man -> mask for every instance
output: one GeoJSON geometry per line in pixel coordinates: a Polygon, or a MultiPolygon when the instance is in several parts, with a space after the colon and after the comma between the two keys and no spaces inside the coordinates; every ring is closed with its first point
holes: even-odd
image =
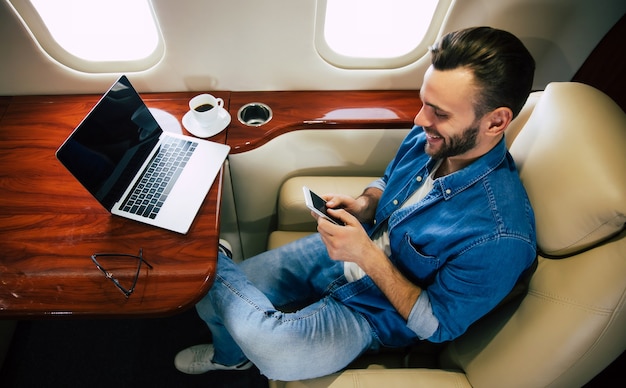
{"type": "Polygon", "coordinates": [[[446,35],[431,50],[432,64],[426,72],[420,92],[423,106],[415,118],[415,127],[404,140],[382,178],[373,183],[356,199],[341,195],[326,195],[330,214],[346,223],[342,227],[318,217],[319,233],[244,261],[239,267],[220,254],[215,282],[207,296],[196,305],[199,314],[213,332],[213,345],[197,345],[179,352],[175,360],[176,368],[187,373],[202,373],[210,370],[247,369],[254,363],[269,379],[288,380],[312,378],[340,370],[365,351],[385,347],[403,347],[419,341],[444,342],[456,338],[501,301],[536,258],[534,216],[514,164],[504,145],[504,130],[521,109],[531,89],[535,61],[520,41],[510,33],[486,27],[463,30],[446,35]]]}

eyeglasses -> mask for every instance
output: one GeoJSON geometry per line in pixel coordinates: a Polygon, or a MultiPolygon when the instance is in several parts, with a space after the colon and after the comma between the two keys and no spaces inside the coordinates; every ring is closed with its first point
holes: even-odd
{"type": "Polygon", "coordinates": [[[92,261],[100,271],[104,274],[106,278],[110,279],[115,285],[125,296],[127,299],[133,293],[139,277],[141,270],[142,263],[145,263],[150,269],[154,268],[142,257],[142,249],[140,248],[138,255],[118,253],[96,253],[91,256],[92,261]],[[114,276],[112,272],[103,267],[98,260],[98,258],[117,259],[129,259],[129,258],[137,260],[137,265],[135,274],[133,278],[131,287],[127,288],[122,285],[118,279],[114,276]]]}

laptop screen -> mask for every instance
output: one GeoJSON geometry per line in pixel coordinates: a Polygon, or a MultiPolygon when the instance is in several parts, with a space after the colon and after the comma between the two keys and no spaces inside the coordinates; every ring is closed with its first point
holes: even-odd
{"type": "Polygon", "coordinates": [[[161,128],[129,81],[125,76],[121,76],[117,82],[110,88],[92,110],[78,126],[57,152],[57,158],[96,199],[106,208],[110,210],[125,190],[157,142],[162,132],[161,128]]]}

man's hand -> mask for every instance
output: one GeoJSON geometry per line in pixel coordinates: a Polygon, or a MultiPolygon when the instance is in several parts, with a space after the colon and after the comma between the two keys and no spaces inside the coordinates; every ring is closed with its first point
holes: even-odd
{"type": "Polygon", "coordinates": [[[327,201],[326,206],[330,209],[343,209],[357,218],[357,220],[363,223],[370,223],[373,221],[377,205],[381,195],[382,195],[382,190],[375,188],[368,188],[356,199],[346,195],[328,194],[321,197],[327,201]]]}
{"type": "Polygon", "coordinates": [[[347,211],[347,209],[328,209],[328,213],[333,217],[342,221],[344,225],[336,225],[321,217],[317,218],[318,224],[317,228],[326,246],[330,256],[334,260],[353,262],[357,263],[360,267],[362,260],[378,253],[385,255],[372,241],[369,237],[358,219],[347,211]]]}
{"type": "Polygon", "coordinates": [[[391,262],[385,254],[369,237],[357,218],[343,209],[329,209],[329,214],[345,223],[344,227],[334,224],[322,217],[318,217],[318,230],[331,258],[337,260],[357,263],[383,292],[402,317],[408,318],[415,303],[421,292],[421,288],[410,282],[391,262]]]}

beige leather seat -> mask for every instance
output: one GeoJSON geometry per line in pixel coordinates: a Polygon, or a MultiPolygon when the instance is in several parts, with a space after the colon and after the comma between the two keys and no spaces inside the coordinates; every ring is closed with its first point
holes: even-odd
{"type": "MultiPolygon", "coordinates": [[[[508,130],[507,140],[536,213],[538,243],[541,253],[536,271],[530,280],[527,292],[496,310],[470,328],[466,334],[432,354],[406,353],[399,359],[387,354],[364,357],[345,371],[313,380],[290,382],[270,381],[272,387],[390,387],[394,386],[507,387],[569,387],[582,386],[601,371],[626,349],[626,233],[624,227],[626,219],[626,115],[612,100],[594,88],[579,83],[551,83],[545,91],[532,94],[525,109],[508,130]]],[[[279,201],[279,230],[271,234],[269,248],[314,231],[315,226],[302,202],[301,187],[303,183],[320,192],[337,191],[355,195],[373,178],[296,177],[282,185],[279,201]]]]}

